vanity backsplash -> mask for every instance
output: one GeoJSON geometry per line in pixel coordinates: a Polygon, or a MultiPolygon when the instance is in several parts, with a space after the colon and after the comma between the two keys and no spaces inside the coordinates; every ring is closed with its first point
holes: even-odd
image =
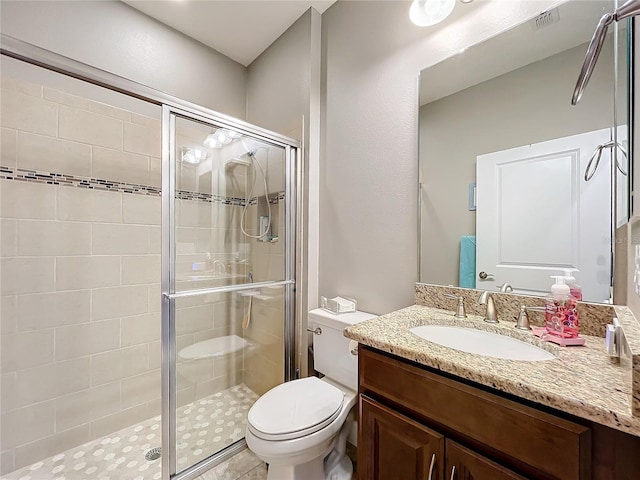
{"type": "MultiPolygon", "coordinates": [[[[486,306],[478,304],[478,300],[482,294],[482,290],[467,289],[455,287],[447,287],[439,285],[416,283],[415,292],[415,304],[454,311],[456,306],[456,302],[444,296],[444,293],[464,297],[464,303],[467,314],[484,315],[486,306]]],[[[605,337],[605,325],[610,324],[616,313],[614,306],[605,304],[599,304],[584,302],[578,302],[578,307],[580,319],[580,332],[585,335],[605,337]]],[[[526,296],[508,293],[496,292],[491,292],[496,308],[499,320],[516,322],[520,312],[520,306],[535,307],[544,307],[545,302],[543,297],[526,296]]],[[[529,318],[532,325],[539,326],[544,326],[544,312],[529,311],[529,318]]]]}

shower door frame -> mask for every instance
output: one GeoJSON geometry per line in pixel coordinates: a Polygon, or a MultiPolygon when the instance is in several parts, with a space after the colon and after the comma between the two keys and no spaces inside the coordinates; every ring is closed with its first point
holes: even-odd
{"type": "MultiPolygon", "coordinates": [[[[278,282],[264,282],[249,284],[253,288],[278,284],[285,285],[284,372],[285,381],[293,379],[297,371],[297,323],[295,319],[297,306],[302,305],[302,288],[296,288],[296,273],[302,271],[302,235],[295,235],[303,221],[302,203],[304,179],[302,149],[299,141],[262,128],[176,97],[139,83],[31,44],[0,32],[0,55],[9,57],[138,99],[162,107],[162,161],[163,177],[162,208],[164,213],[166,200],[165,171],[170,153],[169,146],[169,124],[165,120],[173,112],[185,118],[228,126],[284,148],[287,156],[285,199],[286,216],[285,280],[278,282]]],[[[175,390],[172,403],[169,389],[176,384],[170,380],[169,368],[175,373],[175,348],[165,350],[165,337],[171,330],[169,314],[165,320],[165,296],[162,295],[162,398],[162,448],[171,455],[162,455],[162,480],[189,480],[203,473],[246,447],[246,442],[241,440],[190,467],[178,475],[174,475],[175,469],[175,418],[168,409],[175,405],[175,390]],[[173,366],[166,364],[173,358],[173,366]]],[[[162,266],[169,251],[165,252],[165,226],[163,221],[162,230],[162,266]]],[[[225,287],[227,292],[245,289],[243,285],[225,287]]],[[[161,283],[162,293],[169,291],[164,289],[166,272],[163,267],[161,283]]],[[[179,292],[179,296],[190,296],[192,292],[179,292]]]]}
{"type": "Polygon", "coordinates": [[[161,342],[162,358],[162,451],[171,453],[162,457],[162,480],[190,480],[246,446],[246,441],[242,439],[179,473],[176,472],[176,454],[177,368],[175,342],[176,337],[175,322],[175,303],[177,299],[217,293],[238,292],[268,286],[284,286],[284,381],[294,379],[296,370],[295,361],[295,319],[296,291],[295,287],[297,198],[300,166],[300,149],[297,141],[212,112],[196,112],[164,104],[162,110],[162,254],[161,262],[162,322],[161,342]],[[178,117],[207,125],[212,128],[228,128],[274,146],[283,148],[285,152],[285,195],[284,280],[255,282],[176,292],[175,287],[175,232],[176,152],[176,121],[178,117]]]}

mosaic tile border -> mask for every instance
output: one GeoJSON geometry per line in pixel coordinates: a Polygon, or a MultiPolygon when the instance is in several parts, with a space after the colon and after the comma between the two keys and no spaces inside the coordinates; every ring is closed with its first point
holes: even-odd
{"type": "Polygon", "coordinates": [[[154,196],[160,196],[161,192],[160,188],[155,187],[101,179],[77,176],[52,172],[47,172],[29,169],[13,168],[4,166],[0,166],[0,179],[8,180],[25,181],[33,183],[68,186],[107,191],[115,191],[154,196]]]}
{"type": "MultiPolygon", "coordinates": [[[[77,176],[59,173],[9,167],[0,165],[0,180],[23,181],[32,183],[49,184],[105,191],[109,191],[159,197],[161,196],[161,188],[152,186],[87,177],[77,176]]],[[[208,203],[218,203],[235,206],[245,206],[246,202],[244,198],[188,191],[179,189],[176,193],[176,198],[184,200],[202,201],[208,203]]],[[[269,203],[276,204],[285,198],[285,192],[278,192],[278,194],[270,196],[269,203]]],[[[258,204],[258,199],[254,197],[249,202],[249,206],[258,204]]]]}
{"type": "Polygon", "coordinates": [[[186,191],[182,190],[176,190],[176,198],[184,200],[201,201],[207,203],[219,203],[227,205],[240,206],[245,206],[245,199],[237,197],[229,197],[213,194],[186,191]]]}

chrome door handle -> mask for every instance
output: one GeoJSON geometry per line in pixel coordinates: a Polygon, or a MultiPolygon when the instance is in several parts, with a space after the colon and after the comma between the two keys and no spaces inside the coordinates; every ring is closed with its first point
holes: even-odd
{"type": "Polygon", "coordinates": [[[455,474],[455,466],[452,466],[452,468],[450,480],[454,480],[455,474]]]}
{"type": "Polygon", "coordinates": [[[435,453],[434,455],[433,453],[432,458],[430,464],[428,479],[428,480],[432,480],[432,475],[435,463],[436,457],[435,453]]]}
{"type": "Polygon", "coordinates": [[[489,277],[493,277],[495,275],[493,274],[487,273],[483,271],[481,271],[478,276],[481,280],[485,280],[489,277]]]}

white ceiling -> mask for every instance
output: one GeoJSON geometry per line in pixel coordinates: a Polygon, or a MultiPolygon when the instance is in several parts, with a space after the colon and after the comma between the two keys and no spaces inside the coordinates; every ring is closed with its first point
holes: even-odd
{"type": "Polygon", "coordinates": [[[243,65],[247,66],[282,34],[304,13],[312,6],[321,14],[337,0],[122,0],[127,4],[153,18],[195,39],[243,65]]]}

